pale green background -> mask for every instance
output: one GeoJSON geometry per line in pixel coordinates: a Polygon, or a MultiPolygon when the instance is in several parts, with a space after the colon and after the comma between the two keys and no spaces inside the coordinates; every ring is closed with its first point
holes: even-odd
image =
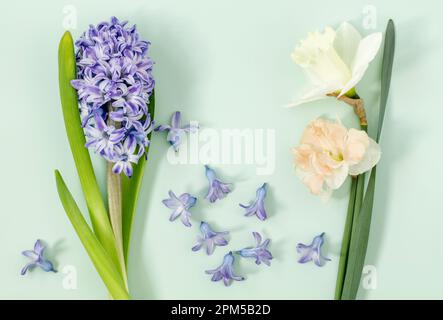
{"type": "MultiPolygon", "coordinates": [[[[395,20],[398,37],[390,98],[382,138],[383,156],[379,167],[374,214],[366,263],[377,267],[377,289],[370,291],[360,290],[359,297],[366,299],[409,298],[443,298],[441,227],[443,223],[441,122],[443,111],[441,104],[443,60],[443,25],[441,1],[233,1],[178,1],[15,1],[1,3],[1,49],[2,135],[0,201],[0,298],[87,299],[107,298],[106,290],[75,234],[59,202],[54,184],[53,169],[59,168],[85,214],[85,207],[65,134],[59,102],[57,75],[57,45],[63,30],[63,6],[73,4],[77,10],[79,24],[73,34],[75,38],[91,23],[97,23],[114,15],[137,24],[141,35],[152,42],[151,55],[156,62],[157,98],[156,121],[164,123],[177,108],[183,111],[185,120],[197,119],[208,128],[267,128],[276,130],[276,171],[269,177],[256,176],[253,166],[216,166],[225,180],[235,182],[235,191],[227,199],[212,206],[201,200],[194,210],[194,227],[190,229],[168,221],[169,211],[161,203],[169,189],[204,196],[206,182],[201,165],[173,166],[166,161],[167,146],[164,135],[154,136],[135,223],[130,263],[130,284],[133,297],[140,299],[245,299],[328,299],[333,297],[349,182],[326,204],[311,195],[294,174],[289,149],[297,144],[304,126],[312,119],[323,114],[342,117],[347,125],[356,125],[350,108],[339,102],[328,100],[292,109],[281,107],[304,90],[306,81],[300,69],[288,58],[294,46],[308,32],[329,25],[336,27],[343,20],[351,21],[362,33],[367,34],[362,25],[363,9],[366,4],[375,5],[378,15],[377,30],[384,30],[388,17],[395,20]],[[226,288],[220,283],[212,283],[203,271],[217,266],[226,250],[218,248],[212,257],[191,251],[200,218],[213,222],[217,228],[233,231],[229,250],[251,244],[251,231],[258,230],[273,239],[271,249],[275,256],[271,268],[254,266],[253,261],[241,261],[237,271],[248,276],[247,281],[226,288]],[[61,270],[68,264],[77,268],[78,287],[75,291],[62,289],[63,273],[49,274],[37,270],[23,277],[18,273],[27,260],[19,252],[31,247],[38,237],[49,245],[47,253],[61,270]],[[323,230],[327,234],[325,252],[333,260],[323,268],[296,263],[295,243],[308,241],[323,230]],[[264,223],[243,217],[238,204],[252,198],[258,185],[265,180],[270,184],[268,204],[271,218],[264,223]]],[[[357,88],[367,103],[372,121],[379,91],[380,53],[357,88]]]]}

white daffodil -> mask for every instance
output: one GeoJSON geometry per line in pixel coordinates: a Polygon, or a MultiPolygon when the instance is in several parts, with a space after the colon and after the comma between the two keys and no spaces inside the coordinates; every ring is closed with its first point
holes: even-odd
{"type": "Polygon", "coordinates": [[[343,22],[336,32],[331,27],[326,27],[323,33],[317,32],[309,33],[307,38],[301,41],[292,54],[292,59],[306,71],[308,76],[314,85],[314,87],[301,96],[298,100],[289,106],[293,106],[327,97],[329,95],[333,95],[339,98],[344,95],[351,97],[355,97],[355,87],[362,78],[370,63],[376,55],[380,47],[382,40],[382,34],[379,32],[371,34],[363,38],[355,28],[347,22],[343,22]]]}

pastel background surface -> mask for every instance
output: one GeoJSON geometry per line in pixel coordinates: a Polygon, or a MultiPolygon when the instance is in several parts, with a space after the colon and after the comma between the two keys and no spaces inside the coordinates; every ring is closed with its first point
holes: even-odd
{"type": "MultiPolygon", "coordinates": [[[[358,297],[366,299],[407,298],[443,298],[441,266],[443,259],[440,237],[443,222],[441,194],[441,123],[443,112],[438,97],[441,92],[441,74],[443,70],[442,5],[440,1],[260,1],[153,0],[149,1],[17,1],[1,3],[2,51],[1,68],[3,149],[0,164],[2,169],[0,189],[0,240],[2,244],[0,270],[0,298],[107,299],[107,293],[60,205],[54,183],[53,170],[58,167],[85,214],[86,210],[65,134],[59,102],[57,72],[57,45],[63,30],[64,5],[74,5],[78,15],[78,28],[72,31],[75,38],[91,23],[96,23],[115,15],[136,24],[142,36],[152,42],[151,55],[156,62],[157,98],[156,121],[166,123],[174,110],[183,110],[185,120],[199,120],[204,127],[274,129],[276,134],[276,169],[271,176],[257,176],[252,165],[215,165],[224,179],[235,183],[235,190],[227,199],[212,206],[201,200],[196,207],[192,230],[168,221],[168,211],[161,203],[170,187],[178,193],[191,192],[203,198],[206,185],[203,169],[200,165],[172,166],[166,159],[167,146],[164,135],[154,135],[135,224],[130,264],[130,284],[134,298],[163,299],[236,299],[244,298],[283,299],[331,299],[333,294],[350,181],[326,204],[311,195],[294,175],[290,148],[298,143],[302,130],[311,119],[321,115],[340,116],[347,125],[356,125],[351,108],[329,99],[291,110],[281,107],[301,92],[306,83],[303,72],[288,58],[294,46],[308,32],[329,25],[336,27],[343,20],[351,21],[363,34],[369,33],[362,26],[364,5],[374,5],[377,10],[377,30],[384,30],[388,18],[394,18],[397,29],[397,50],[390,97],[382,138],[383,156],[379,167],[375,208],[366,263],[377,267],[377,289],[361,290],[358,297]],[[250,261],[241,261],[237,269],[249,279],[226,288],[220,283],[212,283],[203,271],[217,266],[226,250],[218,248],[212,257],[191,252],[200,218],[213,223],[219,230],[231,230],[230,250],[251,244],[251,232],[256,230],[271,238],[275,258],[271,268],[257,267],[250,261]],[[31,247],[38,237],[48,244],[48,256],[53,257],[59,270],[70,264],[77,269],[77,290],[63,289],[64,273],[47,274],[37,270],[23,277],[18,274],[26,260],[19,252],[31,247]],[[295,243],[308,241],[323,230],[327,234],[326,253],[333,260],[322,268],[296,263],[295,243]],[[268,205],[271,216],[267,222],[244,218],[238,204],[253,198],[256,187],[266,180],[270,185],[268,205]]],[[[379,54],[358,89],[367,102],[369,113],[378,104],[380,60],[379,54]]]]}

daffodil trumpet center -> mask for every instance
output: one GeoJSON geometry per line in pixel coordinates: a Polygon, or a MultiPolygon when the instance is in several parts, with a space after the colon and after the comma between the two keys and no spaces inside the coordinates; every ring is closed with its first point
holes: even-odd
{"type": "Polygon", "coordinates": [[[342,162],[344,159],[343,154],[340,153],[336,154],[332,153],[334,152],[328,151],[328,155],[335,161],[338,162],[342,162]]]}

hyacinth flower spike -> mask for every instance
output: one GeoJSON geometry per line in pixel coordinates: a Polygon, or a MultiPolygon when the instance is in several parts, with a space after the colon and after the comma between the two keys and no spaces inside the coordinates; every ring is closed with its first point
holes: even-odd
{"type": "Polygon", "coordinates": [[[188,193],[183,194],[178,197],[171,191],[169,191],[169,198],[162,201],[165,206],[173,210],[169,220],[172,221],[176,220],[181,215],[181,220],[184,225],[188,227],[192,227],[190,221],[191,214],[188,210],[196,204],[197,198],[192,196],[188,193]]]}
{"type": "Polygon", "coordinates": [[[205,165],[205,170],[206,176],[209,182],[209,186],[207,196],[206,194],[206,199],[207,199],[212,203],[213,203],[218,199],[223,199],[227,194],[231,192],[230,184],[222,182],[217,178],[214,170],[209,167],[210,166],[205,165]]]}
{"type": "Polygon", "coordinates": [[[48,260],[44,258],[44,254],[45,248],[42,244],[40,240],[35,241],[34,249],[32,250],[27,250],[22,252],[23,255],[31,259],[32,261],[28,263],[23,267],[21,271],[21,275],[25,275],[27,271],[35,267],[39,267],[40,268],[46,272],[57,272],[54,268],[52,263],[48,260]]]}
{"type": "MultiPolygon", "coordinates": [[[[131,229],[143,171],[143,164],[138,161],[146,155],[153,124],[150,112],[154,111],[155,100],[153,95],[155,83],[152,73],[154,63],[148,54],[150,42],[142,40],[135,26],[114,18],[89,27],[75,43],[75,54],[71,34],[67,31],[60,42],[59,53],[59,77],[62,106],[66,130],[91,218],[93,230],[102,246],[98,247],[84,239],[90,235],[86,233],[78,234],[88,252],[104,250],[108,253],[113,266],[109,262],[93,261],[95,265],[112,296],[121,299],[128,299],[126,267],[131,229]],[[103,203],[89,155],[81,145],[93,150],[107,162],[107,183],[108,207],[103,203]],[[133,182],[127,179],[134,176],[133,182]],[[112,273],[117,269],[118,274],[112,273]]],[[[71,217],[77,213],[74,207],[68,204],[67,190],[59,174],[56,174],[59,195],[67,213],[71,217]]],[[[80,225],[83,221],[70,219],[77,231],[80,225]]],[[[90,255],[92,260],[96,259],[98,255],[90,255]]]]}
{"type": "Polygon", "coordinates": [[[305,245],[301,243],[297,244],[297,252],[302,255],[298,261],[300,263],[306,263],[313,260],[315,264],[320,267],[324,265],[326,261],[331,261],[331,260],[323,256],[321,252],[321,248],[324,242],[324,237],[325,233],[324,232],[319,235],[315,237],[310,245],[305,245]]]}
{"type": "Polygon", "coordinates": [[[135,26],[128,26],[126,22],[121,22],[113,16],[110,22],[103,22],[95,26],[91,25],[87,31],[76,41],[77,79],[71,80],[71,85],[77,90],[79,101],[79,109],[82,119],[82,123],[87,140],[86,147],[91,148],[112,164],[114,174],[125,173],[129,178],[133,173],[130,163],[137,163],[138,159],[144,154],[149,141],[147,137],[152,129],[152,121],[146,105],[153,92],[155,84],[152,74],[153,60],[148,56],[149,42],[141,40],[135,26]]]}
{"type": "Polygon", "coordinates": [[[211,255],[214,251],[216,246],[225,246],[229,243],[227,242],[226,237],[230,232],[217,232],[212,229],[209,224],[205,222],[201,222],[200,226],[200,230],[203,236],[197,236],[197,243],[192,249],[193,252],[198,251],[205,246],[207,255],[211,255]]]}
{"type": "Polygon", "coordinates": [[[270,239],[266,239],[266,240],[262,242],[262,238],[260,234],[256,232],[253,232],[254,240],[255,238],[256,243],[255,247],[248,247],[238,251],[236,253],[245,258],[254,258],[257,265],[260,265],[262,261],[266,265],[270,266],[270,262],[273,258],[271,252],[267,249],[270,243],[270,239]]]}
{"type": "Polygon", "coordinates": [[[256,192],[256,197],[255,201],[251,204],[250,205],[246,205],[240,204],[240,206],[246,210],[245,216],[249,217],[250,216],[256,215],[259,219],[263,221],[267,219],[267,215],[264,203],[264,200],[266,196],[267,192],[267,185],[265,182],[256,192]]]}
{"type": "Polygon", "coordinates": [[[198,124],[191,122],[189,125],[181,126],[181,115],[180,111],[175,111],[172,116],[170,125],[160,125],[155,128],[155,131],[158,132],[168,131],[167,140],[173,148],[175,152],[178,152],[183,139],[185,133],[193,132],[198,129],[198,124]]]}
{"type": "Polygon", "coordinates": [[[211,279],[212,281],[216,282],[222,280],[225,286],[229,286],[233,280],[238,281],[242,281],[246,279],[244,277],[235,275],[233,269],[233,264],[235,259],[233,254],[230,252],[224,256],[223,262],[218,268],[211,270],[207,270],[206,272],[207,274],[211,274],[213,275],[211,279]]]}

